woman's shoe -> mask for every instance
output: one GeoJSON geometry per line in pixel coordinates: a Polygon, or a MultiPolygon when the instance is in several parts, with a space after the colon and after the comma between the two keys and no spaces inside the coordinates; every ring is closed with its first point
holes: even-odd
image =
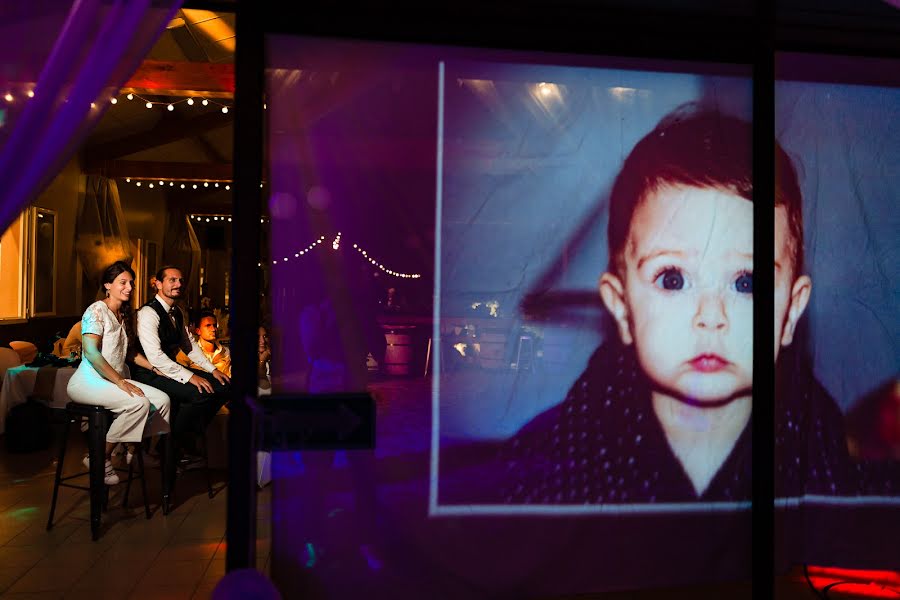
{"type": "MultiPolygon", "coordinates": [[[[118,484],[120,480],[110,460],[106,460],[105,464],[104,483],[110,486],[118,484]]],[[[82,461],[82,462],[86,468],[90,469],[90,460],[89,456],[85,456],[82,461]]]]}

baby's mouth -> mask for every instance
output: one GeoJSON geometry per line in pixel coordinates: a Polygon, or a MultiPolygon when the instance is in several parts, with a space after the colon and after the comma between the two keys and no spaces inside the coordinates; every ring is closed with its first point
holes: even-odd
{"type": "Polygon", "coordinates": [[[705,373],[711,373],[719,371],[726,368],[730,363],[729,361],[715,354],[709,353],[705,353],[696,356],[688,362],[694,370],[705,373]]]}

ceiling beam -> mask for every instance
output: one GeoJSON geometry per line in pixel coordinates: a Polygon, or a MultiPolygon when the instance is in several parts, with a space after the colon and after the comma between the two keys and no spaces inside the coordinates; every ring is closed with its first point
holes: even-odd
{"type": "Polygon", "coordinates": [[[214,98],[234,98],[234,65],[227,63],[145,60],[121,89],[122,93],[129,92],[176,96],[202,96],[214,98]]]}
{"type": "Polygon", "coordinates": [[[168,118],[162,118],[152,130],[138,133],[106,143],[86,148],[85,153],[89,160],[110,160],[160,146],[191,137],[199,137],[201,134],[233,124],[233,118],[231,114],[224,114],[219,111],[212,111],[190,119],[168,118]]]}
{"type": "Polygon", "coordinates": [[[173,162],[137,161],[105,160],[98,160],[88,157],[85,164],[85,174],[91,174],[102,175],[111,178],[129,178],[145,180],[222,181],[230,182],[232,178],[232,163],[195,163],[173,162]]]}

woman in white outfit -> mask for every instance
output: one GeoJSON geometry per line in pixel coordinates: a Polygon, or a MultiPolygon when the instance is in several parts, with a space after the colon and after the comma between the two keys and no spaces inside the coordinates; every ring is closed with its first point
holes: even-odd
{"type": "MultiPolygon", "coordinates": [[[[106,436],[105,455],[105,484],[114,485],[120,481],[111,463],[112,450],[121,442],[129,449],[128,458],[133,454],[134,446],[146,436],[169,431],[170,400],[167,394],[153,387],[131,380],[126,361],[129,351],[135,352],[134,315],[130,305],[130,297],[133,290],[134,273],[127,263],[117,261],[105,270],[101,279],[106,297],[90,305],[81,320],[82,346],[82,361],[68,383],[67,392],[70,399],[75,402],[102,406],[114,413],[115,417],[106,436]]],[[[134,361],[148,369],[153,368],[142,354],[136,352],[134,361]]]]}

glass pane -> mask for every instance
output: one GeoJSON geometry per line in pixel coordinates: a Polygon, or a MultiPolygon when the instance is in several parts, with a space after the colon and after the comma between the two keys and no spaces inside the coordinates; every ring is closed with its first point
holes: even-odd
{"type": "Polygon", "coordinates": [[[33,310],[34,314],[55,313],[55,252],[56,230],[56,212],[36,208],[33,269],[34,267],[33,310]]]}
{"type": "Polygon", "coordinates": [[[23,227],[24,218],[21,214],[0,237],[0,276],[5,284],[0,287],[0,318],[23,318],[22,286],[25,279],[23,275],[24,242],[23,227]]]}
{"type": "Polygon", "coordinates": [[[900,327],[896,278],[900,219],[895,205],[900,177],[900,62],[889,60],[788,54],[779,56],[780,79],[776,84],[776,136],[786,153],[779,174],[781,206],[776,209],[775,254],[785,257],[785,268],[775,271],[776,336],[780,343],[777,363],[776,466],[776,502],[792,518],[792,508],[804,503],[803,523],[788,518],[785,522],[799,554],[793,560],[874,568],[897,566],[900,555],[895,543],[876,540],[895,540],[900,533],[900,411],[897,334],[900,327]]]}
{"type": "Polygon", "coordinates": [[[534,583],[547,595],[646,584],[649,570],[655,583],[749,576],[750,438],[748,423],[752,400],[752,146],[750,81],[744,68],[355,43],[271,36],[268,41],[270,255],[262,269],[271,282],[274,394],[286,394],[370,391],[377,405],[376,450],[282,452],[273,455],[272,576],[288,597],[323,588],[336,597],[355,597],[362,585],[400,598],[500,596],[534,583]],[[630,555],[638,538],[648,547],[639,565],[579,558],[630,555]]]}

